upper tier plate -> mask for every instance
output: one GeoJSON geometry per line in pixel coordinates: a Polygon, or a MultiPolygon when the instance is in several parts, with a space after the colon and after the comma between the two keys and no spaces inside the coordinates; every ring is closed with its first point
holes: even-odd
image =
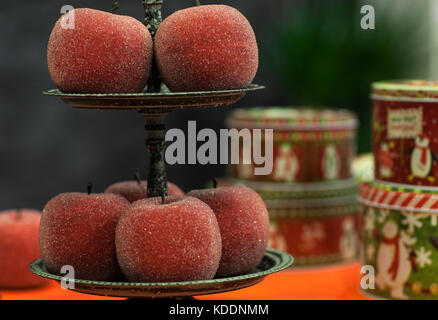
{"type": "Polygon", "coordinates": [[[160,112],[167,112],[175,110],[189,108],[218,107],[230,105],[236,102],[245,96],[247,92],[264,89],[264,86],[252,84],[247,88],[236,90],[213,91],[191,92],[181,92],[175,93],[171,92],[149,93],[121,94],[71,94],[63,93],[57,89],[50,90],[42,93],[46,95],[59,97],[68,104],[76,108],[89,109],[122,110],[130,110],[160,112]]]}

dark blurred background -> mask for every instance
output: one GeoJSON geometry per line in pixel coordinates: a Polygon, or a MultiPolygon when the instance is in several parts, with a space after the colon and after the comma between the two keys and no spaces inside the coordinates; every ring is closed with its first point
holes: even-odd
{"type": "MultiPolygon", "coordinates": [[[[167,127],[186,129],[188,120],[197,120],[199,128],[224,129],[226,116],[236,107],[305,105],[347,108],[356,112],[360,119],[359,152],[370,151],[370,119],[369,86],[372,81],[400,78],[425,78],[433,74],[433,56],[434,40],[432,35],[434,0],[409,1],[399,0],[369,1],[338,0],[300,1],[283,0],[207,1],[203,4],[222,3],[233,6],[246,15],[254,27],[260,47],[260,69],[254,82],[267,86],[266,90],[250,94],[236,105],[230,108],[176,112],[168,117],[167,127]],[[360,7],[370,3],[376,8],[376,30],[363,31],[360,27],[360,7]]],[[[144,145],[144,120],[134,112],[88,111],[74,110],[56,98],[43,96],[40,92],[54,87],[47,70],[46,59],[46,47],[49,35],[63,5],[110,10],[113,0],[97,0],[89,1],[63,0],[37,1],[4,1],[0,8],[0,208],[30,207],[41,209],[50,198],[61,192],[85,191],[88,181],[94,181],[96,191],[103,191],[108,185],[121,180],[130,180],[136,170],[146,177],[147,169],[147,155],[144,145]]],[[[225,168],[221,166],[169,166],[169,180],[178,184],[185,190],[202,187],[213,177],[225,175],[225,168]]],[[[126,14],[143,19],[141,0],[120,0],[119,14],[126,14]]],[[[190,6],[196,1],[165,0],[163,11],[164,18],[175,10],[190,6]]]]}

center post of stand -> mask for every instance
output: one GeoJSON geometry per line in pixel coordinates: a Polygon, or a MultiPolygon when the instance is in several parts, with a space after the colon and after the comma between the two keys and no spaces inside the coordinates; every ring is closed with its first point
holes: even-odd
{"type": "Polygon", "coordinates": [[[150,156],[148,179],[147,194],[148,197],[159,197],[168,195],[167,182],[167,176],[165,158],[165,153],[167,145],[165,139],[166,128],[165,127],[165,120],[166,114],[157,113],[159,114],[144,114],[146,121],[145,129],[147,133],[146,146],[150,156]]]}
{"type": "MultiPolygon", "coordinates": [[[[146,146],[150,156],[147,197],[160,197],[168,195],[166,166],[164,157],[166,148],[165,133],[165,113],[155,113],[153,114],[143,114],[146,120],[146,125],[145,129],[147,133],[146,146]]],[[[149,30],[154,39],[157,30],[162,21],[161,8],[163,4],[163,0],[142,0],[144,8],[144,23],[149,30]]],[[[154,57],[153,61],[150,80],[149,80],[146,91],[150,93],[161,92],[162,81],[154,57]]]]}

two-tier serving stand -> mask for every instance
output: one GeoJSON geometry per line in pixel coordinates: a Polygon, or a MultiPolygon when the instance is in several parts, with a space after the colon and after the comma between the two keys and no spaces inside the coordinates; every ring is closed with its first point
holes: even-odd
{"type": "MultiPolygon", "coordinates": [[[[254,84],[245,89],[201,92],[170,92],[162,84],[155,61],[152,70],[152,74],[145,92],[136,94],[65,94],[58,90],[49,90],[43,94],[50,96],[59,97],[65,102],[75,108],[101,110],[135,110],[144,117],[146,121],[145,129],[147,133],[146,146],[150,155],[147,193],[149,197],[160,197],[167,194],[167,181],[166,166],[164,156],[166,148],[165,133],[165,118],[171,111],[195,108],[223,107],[233,104],[241,99],[249,92],[265,88],[254,84]]],[[[82,280],[74,279],[74,291],[89,294],[118,297],[139,298],[180,298],[225,292],[245,288],[261,282],[266,276],[286,269],[292,265],[293,259],[290,255],[276,250],[268,249],[262,261],[257,268],[247,274],[236,277],[224,278],[205,281],[199,281],[168,283],[149,283],[109,282],[82,280]]],[[[162,0],[142,0],[145,12],[145,18],[144,22],[153,36],[162,20],[161,15],[162,0]]],[[[60,282],[63,278],[57,275],[49,274],[40,258],[30,265],[31,271],[42,277],[60,282]]]]}

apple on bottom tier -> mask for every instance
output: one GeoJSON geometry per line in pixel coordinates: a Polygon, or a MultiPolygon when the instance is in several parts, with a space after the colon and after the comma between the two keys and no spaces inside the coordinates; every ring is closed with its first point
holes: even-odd
{"type": "MultiPolygon", "coordinates": [[[[105,193],[112,193],[120,195],[124,197],[132,203],[139,200],[146,199],[147,197],[147,181],[127,181],[123,182],[116,183],[108,187],[105,191],[105,193]]],[[[174,196],[183,195],[184,193],[178,186],[170,182],[167,184],[168,188],[168,192],[169,196],[174,196]]]]}
{"type": "Polygon", "coordinates": [[[211,208],[203,202],[195,198],[184,196],[176,196],[174,197],[145,199],[134,203],[120,218],[116,231],[116,247],[118,260],[122,271],[128,280],[136,282],[170,282],[204,280],[213,279],[218,269],[222,251],[221,236],[217,220],[211,208]]]}
{"type": "Polygon", "coordinates": [[[205,280],[222,277],[241,275],[249,272],[260,263],[266,250],[269,237],[269,217],[265,203],[255,191],[246,187],[226,187],[214,189],[192,191],[187,195],[142,199],[131,204],[121,196],[110,193],[95,195],[75,193],[58,195],[44,207],[40,230],[40,245],[43,261],[49,272],[59,274],[63,265],[73,265],[77,279],[108,281],[115,280],[122,274],[131,282],[171,282],[205,280]]]}
{"type": "Polygon", "coordinates": [[[190,191],[187,196],[192,196],[201,200],[211,207],[217,218],[220,229],[222,241],[222,253],[221,262],[216,277],[226,277],[244,274],[250,271],[260,263],[268,246],[270,221],[267,208],[262,198],[253,190],[249,188],[241,186],[232,186],[213,189],[190,191]]]}
{"type": "Polygon", "coordinates": [[[39,240],[42,259],[48,271],[59,275],[63,266],[73,266],[76,279],[109,281],[114,280],[121,276],[120,270],[117,261],[115,247],[115,229],[120,216],[130,204],[126,199],[121,196],[109,193],[103,194],[67,193],[58,196],[49,201],[43,210],[40,227],[39,240]]]}
{"type": "Polygon", "coordinates": [[[0,288],[13,289],[21,289],[37,287],[47,284],[47,280],[39,277],[31,273],[29,269],[29,264],[41,256],[38,244],[38,233],[41,216],[41,212],[29,209],[22,209],[20,210],[13,210],[5,211],[0,213],[0,288]]]}

